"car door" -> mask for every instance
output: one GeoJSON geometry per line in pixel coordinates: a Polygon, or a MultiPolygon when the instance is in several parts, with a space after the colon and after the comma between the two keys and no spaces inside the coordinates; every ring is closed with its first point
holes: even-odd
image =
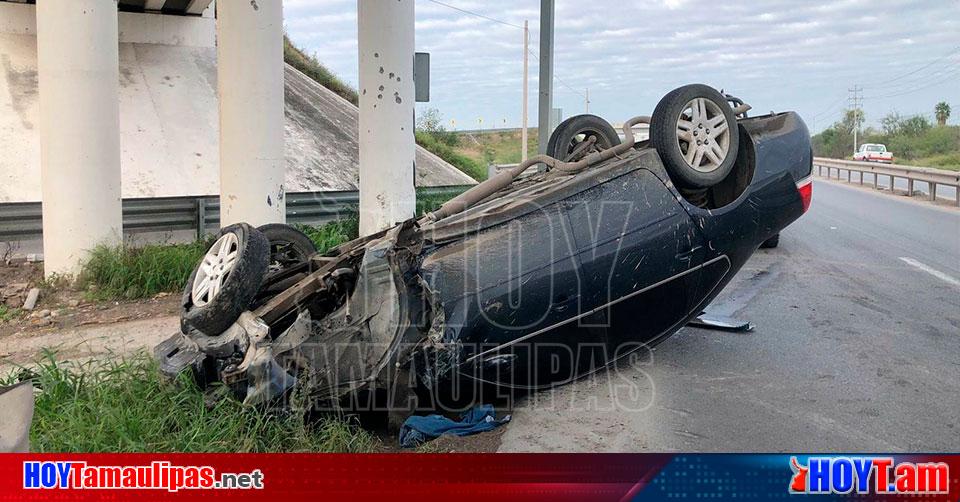
{"type": "Polygon", "coordinates": [[[579,325],[585,330],[603,330],[609,358],[618,357],[642,344],[649,343],[684,320],[696,302],[699,265],[703,259],[702,237],[674,194],[649,170],[640,168],[600,183],[568,200],[566,213],[578,248],[577,256],[582,284],[579,325]]]}
{"type": "Polygon", "coordinates": [[[533,206],[528,212],[512,206],[520,215],[471,235],[432,254],[423,264],[424,277],[432,290],[438,292],[445,311],[445,342],[459,344],[463,349],[462,373],[475,378],[508,386],[541,387],[557,380],[570,378],[570,334],[562,329],[575,314],[579,291],[575,257],[576,247],[560,201],[539,206],[535,200],[527,202],[533,206]],[[553,361],[542,367],[538,361],[553,361]]]}

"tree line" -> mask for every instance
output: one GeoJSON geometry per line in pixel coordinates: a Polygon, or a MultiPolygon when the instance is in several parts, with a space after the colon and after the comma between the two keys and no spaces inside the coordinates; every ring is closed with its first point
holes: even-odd
{"type": "MultiPolygon", "coordinates": [[[[951,112],[950,105],[945,102],[939,102],[934,109],[935,124],[923,115],[904,116],[897,112],[890,113],[881,119],[878,127],[868,127],[858,130],[858,145],[866,143],[883,143],[893,154],[898,163],[905,163],[936,167],[949,167],[960,168],[960,126],[948,125],[951,112]]],[[[812,141],[815,155],[833,158],[851,158],[854,151],[854,129],[864,122],[865,116],[861,110],[852,109],[844,112],[842,119],[820,133],[813,136],[812,141]]]]}

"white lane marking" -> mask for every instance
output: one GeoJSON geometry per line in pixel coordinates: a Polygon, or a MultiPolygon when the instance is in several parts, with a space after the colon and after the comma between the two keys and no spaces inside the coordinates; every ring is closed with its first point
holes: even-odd
{"type": "Polygon", "coordinates": [[[936,277],[941,280],[956,287],[960,287],[960,280],[924,264],[911,258],[905,257],[900,257],[899,259],[907,264],[936,277]]]}

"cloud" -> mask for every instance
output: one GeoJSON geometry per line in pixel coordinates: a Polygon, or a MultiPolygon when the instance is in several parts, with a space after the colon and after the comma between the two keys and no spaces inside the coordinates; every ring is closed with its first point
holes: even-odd
{"type": "Polygon", "coordinates": [[[669,9],[673,10],[678,9],[688,2],[686,0],[663,0],[663,4],[669,9]]]}
{"type": "MultiPolygon", "coordinates": [[[[762,111],[796,109],[818,130],[839,117],[848,87],[862,84],[866,95],[865,108],[868,121],[875,121],[894,108],[904,113],[930,112],[937,101],[945,100],[960,104],[960,86],[935,72],[960,66],[960,53],[946,58],[938,64],[888,84],[884,82],[912,71],[960,46],[960,8],[954,0],[659,0],[595,0],[589,4],[558,0],[556,8],[555,59],[555,106],[562,107],[566,116],[583,111],[585,89],[590,87],[591,111],[616,122],[634,115],[650,113],[661,96],[676,86],[699,81],[735,93],[762,111]]],[[[481,116],[485,123],[519,125],[522,63],[521,30],[460,12],[427,0],[417,0],[417,49],[432,53],[432,102],[422,106],[438,108],[445,117],[463,125],[475,125],[481,116]]],[[[356,0],[285,0],[285,26],[292,39],[350,82],[357,85],[356,0]]],[[[539,0],[443,0],[450,4],[516,25],[530,20],[532,51],[537,54],[539,0]]],[[[531,56],[530,121],[536,123],[537,60],[531,56]]]]}

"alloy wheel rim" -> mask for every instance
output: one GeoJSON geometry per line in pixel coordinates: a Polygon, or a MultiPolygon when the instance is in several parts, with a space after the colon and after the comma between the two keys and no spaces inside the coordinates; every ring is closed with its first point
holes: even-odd
{"type": "Polygon", "coordinates": [[[684,105],[677,119],[676,126],[678,146],[686,164],[699,172],[708,173],[718,169],[726,158],[730,148],[730,125],[720,106],[707,98],[694,98],[684,105]]]}
{"type": "Polygon", "coordinates": [[[239,252],[239,239],[235,233],[229,232],[219,238],[207,252],[202,261],[195,278],[191,294],[192,303],[196,306],[201,307],[207,305],[217,297],[222,290],[224,284],[236,265],[239,252]]]}

